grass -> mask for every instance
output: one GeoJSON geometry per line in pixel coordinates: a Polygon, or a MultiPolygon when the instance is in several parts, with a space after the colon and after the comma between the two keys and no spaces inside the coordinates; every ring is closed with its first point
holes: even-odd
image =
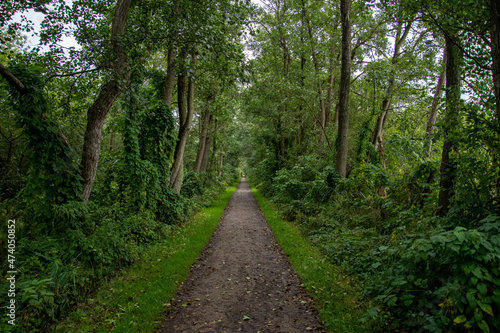
{"type": "Polygon", "coordinates": [[[369,300],[364,299],[360,287],[352,277],[348,277],[340,268],[328,262],[325,256],[315,247],[311,244],[307,237],[303,236],[297,226],[291,222],[281,220],[278,216],[275,207],[256,189],[252,185],[252,191],[274,234],[283,251],[287,254],[294,269],[299,276],[304,287],[312,297],[321,319],[326,329],[331,332],[355,332],[380,331],[379,323],[371,321],[361,321],[361,319],[369,309],[373,307],[369,300]]]}
{"type": "Polygon", "coordinates": [[[236,186],[228,187],[212,205],[204,209],[193,217],[192,221],[176,229],[169,237],[150,247],[139,261],[127,269],[119,276],[104,284],[97,293],[94,299],[88,299],[86,304],[82,304],[67,318],[58,325],[56,332],[153,332],[158,324],[162,322],[162,315],[170,305],[169,301],[173,298],[179,286],[184,280],[214,231],[232,194],[236,189],[236,186]]]}

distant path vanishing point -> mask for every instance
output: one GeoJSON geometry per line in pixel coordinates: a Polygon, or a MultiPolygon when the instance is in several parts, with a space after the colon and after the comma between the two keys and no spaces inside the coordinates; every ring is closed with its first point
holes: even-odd
{"type": "Polygon", "coordinates": [[[279,332],[286,333],[316,331],[323,332],[322,326],[311,303],[311,299],[301,286],[298,278],[284,254],[279,247],[252,193],[247,181],[243,178],[231,198],[217,229],[198,260],[194,265],[184,284],[180,287],[158,332],[215,332],[219,333],[234,332],[279,332]]]}

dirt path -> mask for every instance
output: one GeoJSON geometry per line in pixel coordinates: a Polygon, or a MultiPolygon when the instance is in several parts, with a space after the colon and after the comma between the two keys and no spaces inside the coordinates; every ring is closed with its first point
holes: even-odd
{"type": "Polygon", "coordinates": [[[286,333],[316,331],[322,331],[321,325],[315,311],[310,305],[311,299],[300,286],[300,282],[285,256],[277,244],[257,203],[246,180],[242,179],[230,201],[216,231],[188,276],[184,285],[179,289],[168,313],[158,332],[215,332],[219,333],[234,332],[281,332],[286,333]]]}

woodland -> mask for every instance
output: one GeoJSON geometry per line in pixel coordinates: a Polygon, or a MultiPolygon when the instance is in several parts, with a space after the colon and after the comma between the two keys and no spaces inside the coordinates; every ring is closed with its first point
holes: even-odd
{"type": "MultiPolygon", "coordinates": [[[[243,174],[276,206],[281,218],[295,223],[312,244],[319,248],[327,259],[351,277],[375,305],[362,320],[377,320],[384,331],[446,332],[499,332],[500,322],[500,0],[263,0],[255,3],[248,0],[29,0],[0,2],[0,254],[3,272],[8,271],[8,220],[16,219],[17,327],[6,326],[7,317],[2,314],[1,325],[15,331],[49,331],[76,306],[116,272],[140,259],[144,250],[189,220],[195,211],[208,206],[227,185],[235,183],[243,174]],[[43,17],[40,23],[32,22],[33,12],[43,17]],[[70,37],[78,46],[66,45],[70,37]]],[[[7,304],[9,283],[2,274],[0,288],[0,304],[7,304]]]]}

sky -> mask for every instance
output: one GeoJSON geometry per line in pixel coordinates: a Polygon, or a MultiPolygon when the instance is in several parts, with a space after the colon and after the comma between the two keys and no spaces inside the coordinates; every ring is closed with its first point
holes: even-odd
{"type": "MultiPolygon", "coordinates": [[[[12,22],[21,22],[21,16],[23,15],[29,20],[33,23],[33,29],[35,33],[39,33],[41,28],[41,24],[46,14],[32,10],[30,10],[23,13],[16,13],[13,17],[12,22]]],[[[73,37],[63,36],[60,45],[67,47],[71,47],[80,48],[80,46],[73,37]]],[[[28,37],[28,46],[32,48],[39,45],[40,41],[39,37],[30,32],[29,33],[25,32],[24,35],[28,37]]],[[[67,0],[66,3],[70,6],[73,2],[73,0],[67,0]]],[[[48,46],[41,49],[45,49],[48,50],[48,46]]]]}

